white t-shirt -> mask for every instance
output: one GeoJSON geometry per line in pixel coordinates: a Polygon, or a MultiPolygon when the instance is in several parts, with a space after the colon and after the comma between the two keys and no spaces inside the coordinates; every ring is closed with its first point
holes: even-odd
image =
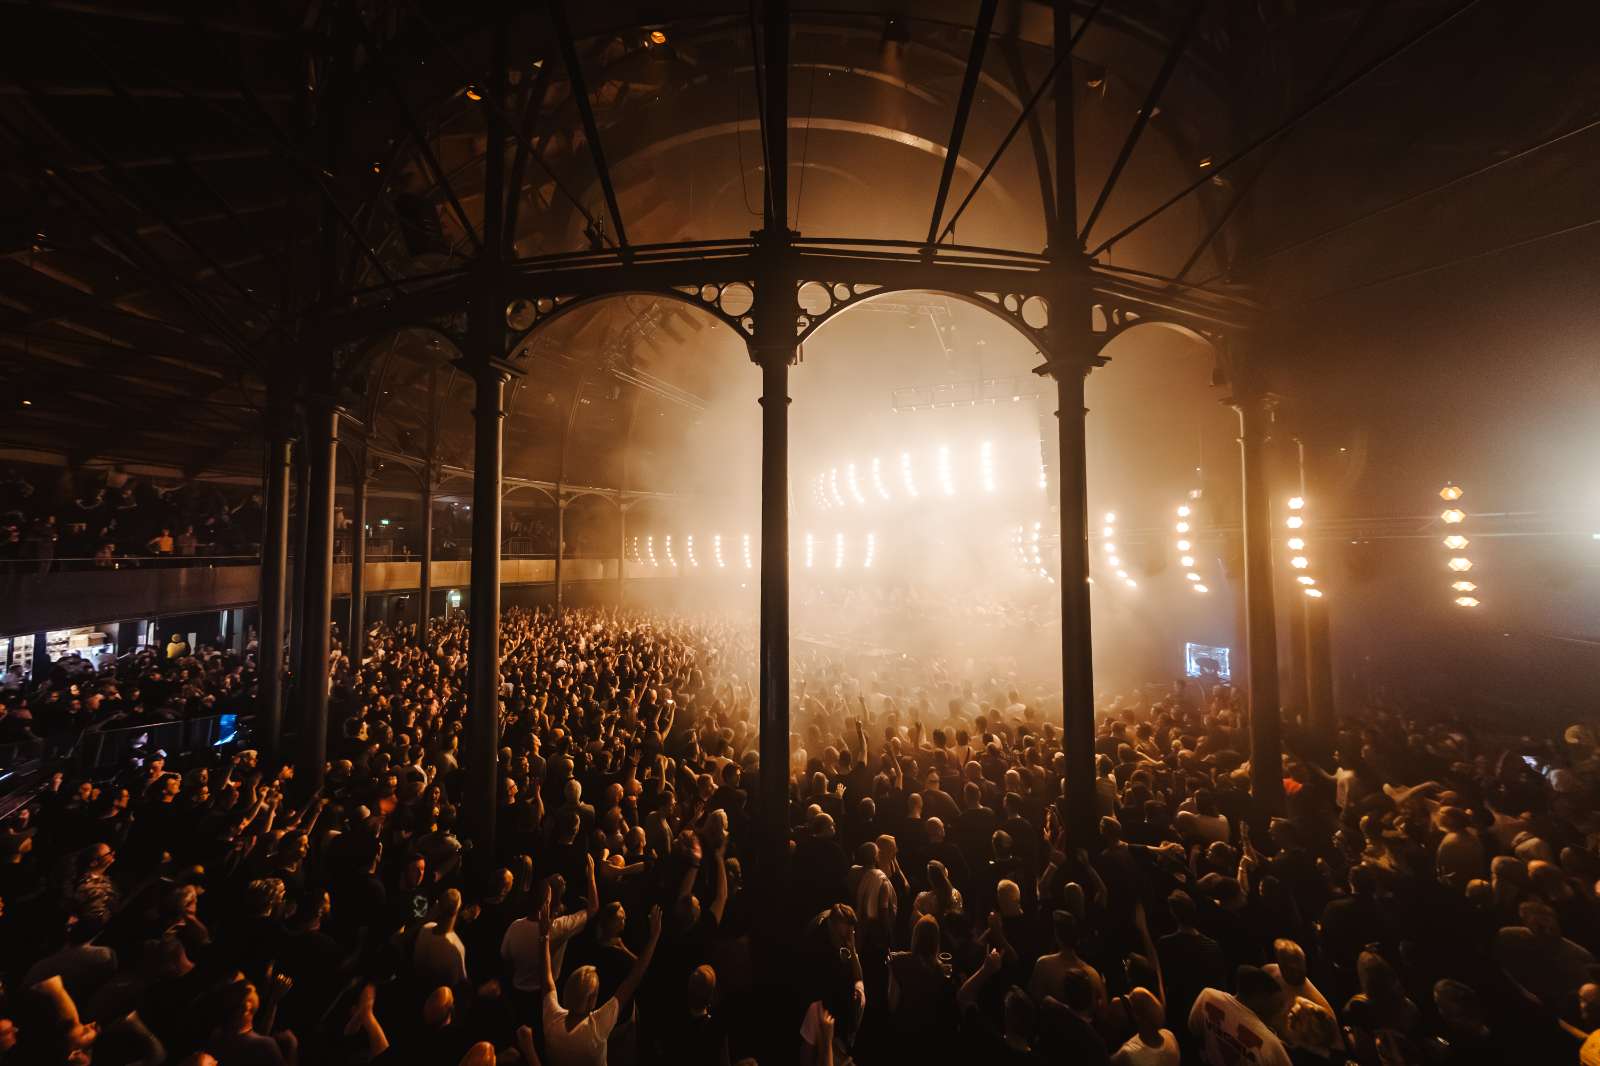
{"type": "Polygon", "coordinates": [[[569,1030],[565,1021],[569,1012],[560,1006],[554,990],[546,990],[543,1008],[543,1019],[547,1061],[553,1066],[607,1066],[607,1041],[618,1019],[619,1005],[614,996],[569,1030]]]}
{"type": "MultiPolygon", "coordinates": [[[[513,987],[520,991],[532,993],[540,990],[544,978],[543,963],[539,940],[540,932],[538,920],[530,918],[518,918],[509,925],[503,938],[500,952],[502,957],[511,966],[513,987]]],[[[569,941],[585,927],[588,915],[584,910],[552,918],[550,941],[551,971],[559,980],[562,970],[565,949],[569,941]]]]}
{"type": "Polygon", "coordinates": [[[1288,1052],[1278,1038],[1259,1017],[1232,995],[1213,988],[1206,988],[1196,999],[1189,1018],[1189,1029],[1203,1042],[1202,1060],[1208,1063],[1236,1066],[1292,1066],[1288,1052]]]}
{"type": "Polygon", "coordinates": [[[1179,1066],[1181,1055],[1174,1035],[1170,1030],[1160,1029],[1161,1044],[1157,1046],[1147,1045],[1136,1032],[1114,1055],[1113,1060],[1116,1066],[1179,1066]]]}
{"type": "Polygon", "coordinates": [[[414,954],[415,972],[429,988],[444,986],[454,987],[467,981],[464,943],[453,930],[442,935],[436,934],[437,923],[430,922],[423,925],[417,936],[414,954]]]}
{"type": "MultiPolygon", "coordinates": [[[[857,893],[857,911],[865,920],[878,920],[883,887],[889,883],[887,875],[880,869],[875,867],[864,872],[857,893]]],[[[892,918],[896,909],[896,898],[891,890],[887,907],[888,913],[892,918]]]]}

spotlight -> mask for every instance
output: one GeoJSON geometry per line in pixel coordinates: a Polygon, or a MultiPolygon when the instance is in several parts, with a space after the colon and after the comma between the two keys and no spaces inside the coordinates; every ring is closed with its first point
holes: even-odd
{"type": "Polygon", "coordinates": [[[1448,502],[1453,502],[1460,499],[1464,495],[1464,491],[1458,486],[1452,483],[1447,483],[1439,492],[1440,498],[1448,502]]]}
{"type": "Polygon", "coordinates": [[[876,535],[872,532],[867,533],[865,553],[863,564],[863,569],[870,569],[873,564],[875,556],[876,540],[876,535]]]}
{"type": "Polygon", "coordinates": [[[1188,533],[1190,530],[1190,524],[1186,521],[1180,521],[1174,526],[1177,533],[1188,533]]]}
{"type": "Polygon", "coordinates": [[[475,85],[469,85],[465,87],[464,94],[471,101],[476,102],[480,102],[483,98],[481,93],[475,85]]]}
{"type": "Polygon", "coordinates": [[[847,483],[852,497],[858,505],[865,505],[865,498],[858,483],[856,464],[850,463],[847,467],[847,483]]]}
{"type": "Polygon", "coordinates": [[[1107,512],[1104,517],[1105,524],[1114,524],[1116,521],[1116,514],[1113,512],[1107,512]]]}
{"type": "Polygon", "coordinates": [[[1305,502],[1303,497],[1299,496],[1294,496],[1287,501],[1288,507],[1291,511],[1297,511],[1303,509],[1305,502]]]}
{"type": "Polygon", "coordinates": [[[649,34],[649,40],[652,45],[657,46],[661,46],[666,44],[668,39],[665,31],[659,30],[652,30],[649,34]]]}
{"type": "Polygon", "coordinates": [[[1469,571],[1473,565],[1470,559],[1458,556],[1450,559],[1447,565],[1451,570],[1459,573],[1469,571]]]}
{"type": "Polygon", "coordinates": [[[1190,507],[1187,505],[1181,505],[1176,510],[1177,515],[1181,518],[1186,518],[1190,516],[1192,512],[1190,507]]]}
{"type": "Polygon", "coordinates": [[[1459,550],[1465,548],[1470,543],[1469,539],[1464,536],[1457,534],[1453,534],[1443,539],[1443,545],[1452,550],[1459,550]]]}
{"type": "Polygon", "coordinates": [[[1314,599],[1319,599],[1323,597],[1323,591],[1314,587],[1304,589],[1304,594],[1308,597],[1314,599]]]}
{"type": "Polygon", "coordinates": [[[834,569],[841,569],[843,565],[845,552],[845,538],[843,532],[835,533],[835,546],[834,569]]]}
{"type": "Polygon", "coordinates": [[[1440,518],[1447,524],[1459,524],[1465,519],[1465,513],[1461,510],[1457,508],[1451,508],[1441,513],[1440,518]]]}
{"type": "Polygon", "coordinates": [[[1138,586],[1136,581],[1130,578],[1124,581],[1126,586],[1131,589],[1137,589],[1138,586]]]}
{"type": "Polygon", "coordinates": [[[1293,569],[1306,569],[1310,563],[1304,555],[1296,555],[1290,559],[1290,564],[1293,569]]]}
{"type": "Polygon", "coordinates": [[[1116,576],[1120,579],[1126,580],[1128,577],[1127,571],[1122,569],[1116,569],[1116,576]]]}
{"type": "Polygon", "coordinates": [[[1180,565],[1189,568],[1195,566],[1195,558],[1191,555],[1185,555],[1180,557],[1180,565]]]}
{"type": "Polygon", "coordinates": [[[1317,583],[1315,578],[1309,575],[1298,575],[1296,579],[1299,584],[1306,586],[1313,586],[1317,583]]]}
{"type": "Polygon", "coordinates": [[[886,501],[891,498],[882,479],[881,462],[879,458],[873,457],[871,470],[874,488],[879,498],[886,501]]]}
{"type": "Polygon", "coordinates": [[[1197,583],[1190,586],[1194,592],[1203,594],[1209,592],[1208,587],[1203,584],[1197,583]]]}
{"type": "MultiPolygon", "coordinates": [[[[1110,537],[1114,535],[1116,529],[1111,525],[1107,525],[1103,527],[1102,532],[1103,536],[1110,537]]],[[[1600,540],[1600,534],[1596,534],[1596,538],[1600,540]]]]}
{"type": "Polygon", "coordinates": [[[1287,518],[1285,523],[1288,528],[1293,529],[1299,529],[1303,527],[1304,523],[1304,519],[1298,515],[1292,515],[1287,518]]]}
{"type": "Polygon", "coordinates": [[[908,45],[911,41],[911,36],[909,28],[903,20],[897,17],[892,16],[886,19],[882,39],[883,46],[896,45],[908,45]]]}
{"type": "Polygon", "coordinates": [[[1177,541],[1177,548],[1182,552],[1187,552],[1191,550],[1192,546],[1190,541],[1186,539],[1177,541]]]}
{"type": "Polygon", "coordinates": [[[1304,550],[1306,543],[1304,539],[1300,537],[1292,537],[1287,540],[1287,545],[1290,550],[1298,552],[1304,550]]]}
{"type": "Polygon", "coordinates": [[[1462,596],[1455,599],[1456,605],[1467,608],[1473,608],[1479,606],[1480,601],[1474,597],[1470,596],[1462,596]]]}
{"type": "Polygon", "coordinates": [[[1104,551],[1111,555],[1115,555],[1118,549],[1115,543],[1108,541],[1103,544],[1104,551]]]}
{"type": "Polygon", "coordinates": [[[1114,555],[1109,556],[1107,561],[1109,566],[1116,567],[1121,565],[1120,557],[1114,555]]]}
{"type": "Polygon", "coordinates": [[[1465,580],[1459,580],[1452,583],[1452,589],[1458,592],[1467,593],[1475,591],[1477,587],[1473,582],[1465,580]]]}
{"type": "Polygon", "coordinates": [[[1185,580],[1192,582],[1199,582],[1201,579],[1200,575],[1195,572],[1191,571],[1185,574],[1185,580]]]}

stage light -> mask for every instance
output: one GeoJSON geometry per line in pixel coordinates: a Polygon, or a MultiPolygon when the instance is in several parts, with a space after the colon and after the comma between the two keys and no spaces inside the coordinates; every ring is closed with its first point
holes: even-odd
{"type": "Polygon", "coordinates": [[[1177,548],[1182,552],[1187,552],[1193,549],[1190,541],[1186,539],[1180,539],[1177,543],[1177,548]]]}
{"type": "Polygon", "coordinates": [[[876,540],[875,532],[868,532],[866,540],[866,545],[863,566],[864,569],[870,569],[873,565],[875,556],[876,540]]]}
{"type": "Polygon", "coordinates": [[[872,478],[875,490],[880,499],[887,501],[891,498],[882,479],[881,466],[881,460],[875,456],[872,461],[872,478]]]}
{"type": "Polygon", "coordinates": [[[1190,507],[1187,505],[1180,505],[1176,510],[1177,515],[1181,518],[1186,518],[1190,516],[1192,512],[1190,507]]]}
{"type": "Polygon", "coordinates": [[[1306,543],[1304,539],[1300,537],[1292,537],[1287,540],[1287,545],[1290,550],[1298,552],[1305,549],[1306,543]]]}
{"type": "Polygon", "coordinates": [[[687,560],[690,567],[697,568],[698,564],[694,551],[694,539],[692,534],[686,536],[686,540],[685,547],[687,560]]]}
{"type": "Polygon", "coordinates": [[[1293,569],[1304,569],[1308,567],[1309,563],[1308,559],[1302,555],[1296,555],[1290,559],[1290,564],[1293,569]]]}
{"type": "Polygon", "coordinates": [[[1109,566],[1116,567],[1121,565],[1120,557],[1114,555],[1109,556],[1107,561],[1109,566]]]}
{"type": "Polygon", "coordinates": [[[1455,599],[1456,605],[1467,608],[1473,608],[1479,606],[1480,601],[1474,597],[1470,596],[1462,596],[1455,599]]]}
{"type": "Polygon", "coordinates": [[[1459,524],[1465,519],[1465,513],[1461,510],[1457,508],[1451,508],[1441,513],[1440,518],[1447,524],[1459,524]]]}
{"type": "Polygon", "coordinates": [[[653,567],[657,567],[659,564],[653,549],[653,535],[646,537],[646,551],[649,563],[653,567]]]}
{"type": "Polygon", "coordinates": [[[1457,534],[1453,534],[1443,539],[1443,545],[1452,550],[1459,550],[1465,548],[1470,543],[1469,539],[1464,536],[1457,534]]]}
{"type": "Polygon", "coordinates": [[[901,469],[903,485],[908,496],[915,499],[918,493],[914,482],[911,457],[909,452],[902,452],[901,459],[901,469]]]}
{"type": "Polygon", "coordinates": [[[1138,585],[1136,581],[1130,578],[1124,581],[1124,584],[1131,589],[1137,589],[1138,585]]]}
{"type": "Polygon", "coordinates": [[[1104,517],[1105,524],[1114,524],[1116,521],[1116,514],[1113,512],[1107,512],[1104,517]]]}
{"type": "Polygon", "coordinates": [[[1293,496],[1287,501],[1288,507],[1291,511],[1297,511],[1303,509],[1305,502],[1303,497],[1297,496],[1293,496]]]}
{"type": "Polygon", "coordinates": [[[1458,486],[1448,482],[1439,492],[1440,498],[1448,502],[1453,502],[1460,499],[1464,495],[1464,491],[1458,486]]]}
{"type": "Polygon", "coordinates": [[[1181,534],[1190,532],[1190,524],[1186,521],[1179,521],[1175,526],[1175,531],[1181,534]]]}
{"type": "Polygon", "coordinates": [[[947,498],[955,495],[955,491],[950,462],[950,450],[948,446],[941,445],[938,450],[937,457],[937,469],[942,491],[947,498]]]}
{"type": "Polygon", "coordinates": [[[1104,551],[1109,555],[1113,555],[1118,551],[1116,544],[1113,542],[1108,541],[1103,544],[1104,551]]]}
{"type": "Polygon", "coordinates": [[[1470,570],[1473,565],[1469,558],[1457,556],[1450,559],[1447,565],[1452,571],[1459,572],[1465,572],[1470,570]]]}
{"type": "MultiPolygon", "coordinates": [[[[1038,483],[1038,488],[1042,491],[1047,489],[1047,472],[1045,464],[1042,460],[1040,464],[1038,483]]],[[[1014,399],[1018,399],[1016,396],[1014,399]]]]}
{"type": "Polygon", "coordinates": [[[1110,537],[1115,535],[1115,527],[1111,525],[1107,525],[1102,527],[1102,535],[1105,537],[1110,537]]]}
{"type": "Polygon", "coordinates": [[[1120,579],[1127,579],[1128,575],[1127,571],[1122,569],[1116,569],[1116,576],[1120,579]]]}
{"type": "Polygon", "coordinates": [[[1299,529],[1303,527],[1304,523],[1304,519],[1298,515],[1292,515],[1285,520],[1286,526],[1290,529],[1299,529]]]}
{"type": "Polygon", "coordinates": [[[470,101],[479,102],[483,99],[482,95],[475,85],[467,85],[464,90],[464,94],[470,101]]]}
{"type": "Polygon", "coordinates": [[[1186,568],[1195,566],[1195,558],[1191,555],[1185,555],[1180,557],[1180,564],[1186,568]]]}
{"type": "Polygon", "coordinates": [[[805,545],[804,562],[805,568],[810,569],[813,567],[814,559],[814,535],[810,532],[805,533],[805,545]]]}
{"type": "Polygon", "coordinates": [[[1195,572],[1191,571],[1185,574],[1185,580],[1192,582],[1199,582],[1201,579],[1200,575],[1195,572]]]}
{"type": "Polygon", "coordinates": [[[983,441],[980,448],[980,464],[983,489],[985,493],[994,493],[996,486],[993,465],[993,446],[991,441],[983,441]]]}
{"type": "Polygon", "coordinates": [[[751,535],[747,533],[743,535],[743,555],[745,568],[748,570],[753,569],[751,546],[751,535]]]}
{"type": "Polygon", "coordinates": [[[668,38],[664,31],[660,30],[652,30],[649,34],[649,40],[652,45],[661,46],[666,44],[668,38]]]}
{"type": "Polygon", "coordinates": [[[1191,587],[1194,592],[1203,594],[1209,592],[1208,586],[1198,583],[1191,586],[1191,587]]]}
{"type": "Polygon", "coordinates": [[[1304,594],[1308,597],[1314,599],[1319,599],[1323,597],[1323,593],[1321,589],[1312,587],[1304,589],[1304,594]]]}
{"type": "Polygon", "coordinates": [[[1300,584],[1306,586],[1313,586],[1317,584],[1316,579],[1309,575],[1297,575],[1296,581],[1300,584]]]}
{"type": "Polygon", "coordinates": [[[852,497],[858,505],[865,505],[865,498],[861,491],[857,476],[856,464],[850,463],[847,467],[846,475],[848,487],[852,497]]]}
{"type": "Polygon", "coordinates": [[[843,532],[835,533],[835,544],[834,567],[836,570],[842,568],[844,562],[845,550],[845,538],[843,532]]]}
{"type": "Polygon", "coordinates": [[[676,568],[677,564],[674,557],[672,549],[672,536],[666,535],[664,543],[664,550],[668,565],[676,568]]]}
{"type": "Polygon", "coordinates": [[[832,499],[835,505],[843,507],[846,501],[839,488],[838,467],[830,468],[829,475],[829,486],[832,499]]]}
{"type": "Polygon", "coordinates": [[[725,568],[725,564],[722,552],[722,537],[720,533],[715,535],[713,539],[714,555],[715,566],[720,569],[725,568]]]}
{"type": "Polygon", "coordinates": [[[1452,590],[1465,593],[1474,591],[1478,588],[1475,583],[1465,580],[1459,580],[1452,583],[1452,590]]]}

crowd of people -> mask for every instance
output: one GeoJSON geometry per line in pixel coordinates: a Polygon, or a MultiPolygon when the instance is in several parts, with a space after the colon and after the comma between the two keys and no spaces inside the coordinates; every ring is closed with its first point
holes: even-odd
{"type": "Polygon", "coordinates": [[[151,479],[116,472],[46,477],[9,468],[0,477],[0,570],[45,573],[64,565],[113,568],[133,560],[255,552],[260,542],[263,516],[259,493],[232,500],[217,485],[198,482],[164,488],[151,479]]]}
{"type": "MultiPolygon", "coordinates": [[[[1227,688],[1109,701],[1097,715],[1095,811],[1064,806],[1059,698],[1003,676],[928,666],[921,685],[837,655],[796,656],[783,838],[764,833],[753,632],[737,621],[633,611],[512,609],[502,622],[500,740],[492,837],[464,805],[469,633],[461,617],[436,620],[426,635],[376,624],[357,650],[335,643],[329,757],[321,787],[250,749],[146,754],[105,780],[58,774],[0,832],[0,1063],[458,1063],[643,1064],[1114,1063],[1118,1066],[1465,1066],[1599,1061],[1600,827],[1593,814],[1600,746],[1584,725],[1545,743],[1506,738],[1461,722],[1346,707],[1334,752],[1290,731],[1283,811],[1259,811],[1248,793],[1248,719],[1227,688]]],[[[167,688],[155,697],[147,675],[110,679],[142,707],[186,698],[248,698],[255,661],[203,650],[154,666],[167,688]]],[[[10,713],[72,703],[105,680],[57,666],[4,700],[10,713]]]]}

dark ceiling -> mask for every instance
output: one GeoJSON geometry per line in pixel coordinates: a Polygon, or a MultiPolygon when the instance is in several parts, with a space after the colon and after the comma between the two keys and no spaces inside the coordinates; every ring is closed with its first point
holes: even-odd
{"type": "MultiPolygon", "coordinates": [[[[194,477],[257,472],[269,380],[302,380],[330,357],[303,342],[321,318],[366,290],[466,263],[482,226],[484,86],[496,47],[504,49],[516,137],[514,251],[522,257],[583,248],[606,228],[601,186],[549,13],[539,4],[288,0],[253,2],[3,0],[0,144],[4,144],[0,284],[0,447],[91,460],[156,463],[194,477]],[[328,83],[329,58],[345,50],[357,74],[347,84],[328,83]]],[[[1092,247],[1200,178],[1195,192],[1103,252],[1104,262],[1240,291],[1290,307],[1432,261],[1569,224],[1591,199],[1592,122],[1600,96],[1589,5],[1481,0],[1213,0],[1203,8],[1148,130],[1089,240],[1092,247]],[[1533,179],[1548,193],[1508,216],[1492,191],[1533,179]]],[[[568,5],[574,40],[630,240],[639,243],[742,237],[758,224],[761,181],[749,14],[741,4],[568,5]]],[[[977,3],[793,5],[790,86],[791,217],[806,235],[920,238],[966,62],[977,3]]],[[[714,324],[675,302],[615,299],[559,320],[529,347],[508,405],[508,474],[616,485],[623,446],[641,416],[698,411],[711,368],[693,356],[714,324]]],[[[1095,16],[1075,55],[1080,200],[1086,212],[1191,7],[1182,1],[1112,0],[1071,4],[1076,19],[1095,16]]],[[[438,333],[412,329],[371,338],[350,409],[386,453],[470,464],[469,390],[438,333]]],[[[953,192],[962,197],[1050,66],[1051,5],[1015,0],[1001,5],[953,192]]],[[[962,242],[1040,251],[1045,230],[1037,158],[1048,157],[1048,102],[1036,138],[1024,134],[1005,152],[962,222],[962,242]]]]}

